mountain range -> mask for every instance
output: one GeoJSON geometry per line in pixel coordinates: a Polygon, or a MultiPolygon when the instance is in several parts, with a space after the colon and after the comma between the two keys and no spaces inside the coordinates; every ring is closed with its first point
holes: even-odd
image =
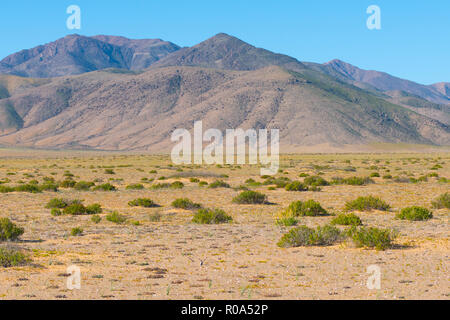
{"type": "Polygon", "coordinates": [[[195,120],[203,120],[204,128],[279,128],[281,147],[326,145],[337,147],[347,145],[362,145],[376,142],[450,145],[450,84],[444,82],[427,86],[395,77],[383,72],[363,70],[340,60],[335,60],[322,64],[299,61],[291,57],[255,47],[235,37],[221,33],[194,46],[182,48],[173,43],[157,39],[134,40],[116,36],[89,36],[71,35],[51,43],[15,53],[0,61],[0,145],[54,148],[167,151],[171,147],[170,134],[176,128],[192,129],[195,120]]]}

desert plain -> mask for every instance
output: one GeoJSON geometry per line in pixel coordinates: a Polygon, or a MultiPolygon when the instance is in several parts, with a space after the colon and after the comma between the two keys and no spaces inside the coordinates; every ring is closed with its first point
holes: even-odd
{"type": "Polygon", "coordinates": [[[359,299],[450,299],[449,262],[449,208],[433,208],[432,201],[449,190],[450,156],[448,152],[421,153],[323,154],[285,154],[281,156],[281,168],[276,177],[285,177],[292,181],[302,181],[308,176],[319,176],[330,182],[335,177],[370,177],[371,182],[363,185],[332,184],[320,187],[320,191],[290,191],[263,182],[258,166],[243,165],[203,166],[190,165],[172,166],[170,156],[123,153],[0,149],[0,187],[52,181],[56,184],[65,180],[92,182],[96,185],[111,183],[117,191],[77,190],[73,188],[58,187],[58,191],[0,193],[0,218],[8,218],[25,231],[15,242],[1,241],[0,246],[20,250],[28,258],[25,264],[0,268],[0,299],[359,299]],[[343,212],[346,202],[369,194],[378,197],[390,205],[388,210],[353,211],[361,218],[363,226],[396,229],[399,234],[390,248],[383,250],[356,246],[347,239],[328,246],[304,246],[283,249],[276,244],[293,227],[276,224],[280,214],[291,202],[313,199],[319,203],[330,215],[298,217],[298,225],[315,227],[329,223],[334,216],[343,212]],[[220,208],[233,218],[231,222],[219,224],[199,224],[191,222],[196,211],[172,207],[172,200],[185,197],[207,208],[220,208]],[[82,200],[84,205],[101,204],[100,221],[93,222],[92,215],[52,215],[47,203],[54,198],[82,200]],[[412,221],[395,219],[400,209],[410,206],[420,206],[430,210],[434,216],[427,221],[412,221]],[[268,204],[236,204],[231,200],[245,189],[253,190],[267,195],[268,204]],[[379,266],[381,278],[380,289],[369,289],[367,268],[372,265],[379,266]],[[68,289],[69,266],[78,266],[81,275],[80,288],[68,289]],[[128,202],[139,198],[150,198],[157,206],[149,208],[129,206],[128,202]],[[182,188],[151,188],[154,184],[182,182],[182,188]],[[105,216],[115,211],[124,219],[120,223],[109,221],[105,216]],[[209,188],[210,184],[217,180],[225,181],[230,187],[209,188]],[[72,235],[72,228],[81,228],[81,234],[72,235]]]}

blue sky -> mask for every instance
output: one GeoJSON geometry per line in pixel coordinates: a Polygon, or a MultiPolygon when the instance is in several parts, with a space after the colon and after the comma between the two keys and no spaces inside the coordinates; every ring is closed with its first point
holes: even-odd
{"type": "Polygon", "coordinates": [[[365,69],[384,71],[396,76],[427,84],[450,80],[450,1],[446,0],[369,0],[347,0],[343,1],[327,0],[281,0],[277,1],[231,0],[224,1],[210,0],[172,1],[140,0],[114,1],[98,0],[35,0],[23,1],[2,1],[0,9],[0,59],[14,52],[52,41],[71,33],[90,35],[102,34],[119,35],[135,38],[159,38],[170,41],[182,46],[191,46],[221,32],[228,33],[256,46],[292,56],[302,61],[324,62],[337,58],[365,69]],[[82,28],[75,31],[66,29],[66,8],[73,4],[81,6],[82,28]],[[381,30],[368,30],[366,23],[368,16],[366,10],[369,5],[378,5],[381,9],[381,30]]]}

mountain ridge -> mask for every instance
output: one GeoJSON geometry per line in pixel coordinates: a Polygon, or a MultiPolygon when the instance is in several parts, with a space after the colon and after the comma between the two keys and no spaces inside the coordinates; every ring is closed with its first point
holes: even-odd
{"type": "MultiPolygon", "coordinates": [[[[80,65],[97,53],[102,54],[93,61],[89,72],[42,79],[26,78],[10,75],[0,75],[0,144],[10,146],[23,146],[39,148],[78,148],[83,149],[168,151],[172,143],[169,137],[175,128],[191,129],[194,121],[202,120],[205,127],[223,130],[231,128],[279,128],[281,144],[286,150],[301,146],[328,145],[336,147],[344,145],[365,145],[373,143],[404,143],[438,145],[450,145],[450,114],[449,105],[431,102],[419,95],[399,89],[387,90],[391,86],[381,87],[372,79],[386,76],[375,71],[370,73],[346,63],[335,61],[323,65],[299,61],[293,58],[255,47],[227,34],[219,34],[189,48],[182,48],[159,39],[135,40],[117,36],[71,37],[63,43],[23,53],[2,63],[13,62],[22,67],[25,61],[35,62],[37,52],[46,52],[46,62],[41,67],[40,71],[52,70],[52,59],[60,53],[72,52],[86,45],[80,65]]],[[[403,80],[386,74],[392,83],[408,90],[403,80]]],[[[444,92],[448,86],[444,83],[436,85],[432,92],[444,92]]]]}

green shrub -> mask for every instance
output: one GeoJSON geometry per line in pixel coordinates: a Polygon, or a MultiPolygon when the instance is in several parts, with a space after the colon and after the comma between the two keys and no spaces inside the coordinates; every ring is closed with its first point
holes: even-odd
{"type": "Polygon", "coordinates": [[[117,212],[118,211],[114,211],[108,214],[107,213],[106,219],[111,222],[115,223],[120,224],[124,223],[126,220],[126,218],[122,215],[117,212]]]}
{"type": "Polygon", "coordinates": [[[396,215],[396,218],[403,220],[417,221],[421,221],[431,219],[433,216],[431,212],[427,209],[422,207],[414,206],[410,207],[404,208],[396,215]]]}
{"type": "Polygon", "coordinates": [[[207,186],[208,184],[209,183],[205,181],[201,181],[197,184],[199,184],[199,186],[207,186]]]}
{"type": "Polygon", "coordinates": [[[370,177],[380,177],[380,174],[378,172],[374,172],[370,174],[370,177]]]}
{"type": "Polygon", "coordinates": [[[50,182],[46,182],[41,185],[38,186],[38,187],[40,191],[48,191],[57,192],[58,190],[58,185],[56,183],[50,182]]]}
{"type": "Polygon", "coordinates": [[[9,186],[0,185],[0,193],[7,193],[14,192],[14,188],[9,186]]]}
{"type": "Polygon", "coordinates": [[[63,214],[61,210],[57,208],[52,208],[51,211],[51,215],[54,216],[61,216],[63,214]]]}
{"type": "Polygon", "coordinates": [[[326,210],[320,205],[320,203],[313,200],[308,200],[304,202],[300,201],[295,201],[291,203],[287,209],[283,214],[283,216],[287,217],[310,216],[322,216],[328,214],[326,210]]]}
{"type": "Polygon", "coordinates": [[[261,185],[263,183],[259,182],[258,182],[251,178],[250,178],[246,180],[245,183],[246,184],[250,186],[256,187],[261,185]]]}
{"type": "Polygon", "coordinates": [[[93,190],[96,191],[115,191],[118,189],[115,186],[109,183],[104,183],[106,184],[102,184],[95,187],[94,188],[93,190]]]}
{"type": "Polygon", "coordinates": [[[276,224],[282,226],[294,226],[298,224],[298,220],[294,217],[287,217],[283,218],[277,219],[276,224]]]}
{"type": "Polygon", "coordinates": [[[231,221],[232,217],[226,214],[223,210],[219,209],[199,209],[195,215],[194,216],[192,221],[193,223],[202,224],[214,224],[227,223],[231,221]]]}
{"type": "Polygon", "coordinates": [[[95,223],[96,224],[97,224],[101,221],[101,217],[98,215],[96,214],[91,217],[91,221],[95,223]]]}
{"type": "Polygon", "coordinates": [[[115,173],[113,169],[105,169],[104,173],[107,174],[109,174],[114,175],[115,173]]]}
{"type": "Polygon", "coordinates": [[[217,180],[215,181],[210,184],[209,184],[208,188],[230,188],[230,185],[227,183],[221,180],[217,180]]]}
{"type": "Polygon", "coordinates": [[[38,185],[32,184],[25,184],[21,185],[14,187],[14,191],[19,192],[39,193],[42,192],[38,185]]]}
{"type": "Polygon", "coordinates": [[[0,266],[5,268],[12,267],[20,266],[25,264],[29,261],[25,254],[18,250],[10,248],[0,248],[0,266]]]}
{"type": "Polygon", "coordinates": [[[136,183],[138,184],[131,184],[126,186],[126,189],[129,190],[140,190],[144,189],[144,185],[140,184],[136,183]]]}
{"type": "Polygon", "coordinates": [[[299,181],[293,181],[293,182],[286,184],[285,189],[287,191],[307,191],[308,189],[304,184],[299,181]]]}
{"type": "Polygon", "coordinates": [[[83,204],[79,202],[75,202],[70,204],[63,209],[63,213],[65,214],[74,215],[81,215],[86,214],[86,208],[83,204]]]}
{"type": "Polygon", "coordinates": [[[197,209],[201,208],[201,205],[197,203],[195,203],[190,200],[186,198],[180,198],[175,200],[174,200],[171,205],[176,208],[179,208],[188,210],[197,209]]]}
{"type": "Polygon", "coordinates": [[[154,201],[148,198],[139,198],[128,202],[128,205],[131,206],[138,206],[148,208],[155,207],[159,206],[158,205],[154,203],[154,201]]]}
{"type": "Polygon", "coordinates": [[[157,190],[158,189],[163,189],[171,187],[169,183],[156,183],[151,186],[151,189],[157,190]]]}
{"type": "Polygon", "coordinates": [[[315,229],[302,225],[291,230],[281,238],[277,245],[280,247],[288,248],[288,247],[311,246],[322,246],[331,245],[337,242],[342,238],[342,234],[340,230],[333,226],[327,225],[320,227],[320,226],[315,229]]]}
{"type": "Polygon", "coordinates": [[[358,228],[354,226],[347,231],[348,235],[358,247],[363,247],[374,248],[378,250],[384,250],[393,247],[393,242],[397,236],[397,232],[389,229],[381,229],[372,227],[366,228],[362,227],[358,228]]]}
{"type": "Polygon", "coordinates": [[[274,185],[278,188],[285,188],[287,184],[291,182],[291,180],[290,179],[286,177],[281,177],[275,178],[271,176],[265,180],[263,184],[266,185],[274,185]]]}
{"type": "Polygon", "coordinates": [[[444,208],[450,209],[450,193],[447,192],[447,193],[441,195],[436,199],[433,201],[432,202],[432,206],[437,209],[441,209],[444,208]]]}
{"type": "Polygon", "coordinates": [[[368,196],[364,197],[362,196],[352,201],[348,201],[345,205],[345,210],[348,211],[356,210],[363,211],[369,211],[373,209],[384,211],[387,211],[390,207],[390,205],[385,202],[378,197],[368,196]]]}
{"type": "Polygon", "coordinates": [[[386,179],[392,179],[393,178],[392,175],[388,174],[386,175],[384,175],[383,178],[384,179],[388,180],[386,179]]]}
{"type": "Polygon", "coordinates": [[[352,177],[345,179],[344,178],[344,183],[348,185],[365,185],[371,183],[373,183],[373,180],[368,177],[358,177],[354,176],[356,177],[352,177]]]}
{"type": "Polygon", "coordinates": [[[12,222],[7,218],[0,218],[0,241],[13,241],[17,240],[24,232],[24,229],[18,226],[12,222]]]}
{"type": "Polygon", "coordinates": [[[201,181],[197,178],[191,178],[188,180],[192,183],[197,183],[201,181]]]}
{"type": "Polygon", "coordinates": [[[323,178],[319,176],[309,176],[304,179],[303,183],[308,186],[316,186],[314,187],[322,186],[326,186],[330,183],[323,178]]]}
{"type": "Polygon", "coordinates": [[[300,172],[299,177],[307,177],[310,175],[306,173],[301,173],[300,172]]]}
{"type": "Polygon", "coordinates": [[[374,181],[368,177],[360,177],[352,176],[354,177],[344,178],[336,177],[332,179],[332,184],[342,184],[358,186],[365,185],[370,183],[374,183],[374,181]]]}
{"type": "Polygon", "coordinates": [[[76,184],[77,183],[73,180],[66,180],[68,179],[61,181],[59,184],[60,187],[63,188],[74,188],[76,184]]]}
{"type": "Polygon", "coordinates": [[[71,235],[74,236],[81,236],[83,232],[83,229],[78,227],[74,227],[76,228],[72,228],[71,231],[71,235]]]}
{"type": "Polygon", "coordinates": [[[91,187],[95,186],[95,183],[91,182],[84,181],[80,181],[76,183],[73,188],[76,190],[81,191],[86,191],[90,190],[91,187]]]}
{"type": "Polygon", "coordinates": [[[232,202],[239,204],[263,204],[267,202],[267,196],[261,193],[254,191],[249,190],[241,192],[238,196],[237,196],[233,198],[232,202]]]}
{"type": "Polygon", "coordinates": [[[185,186],[184,185],[183,183],[179,181],[176,181],[170,184],[170,188],[175,189],[181,189],[185,186]]]}
{"type": "Polygon", "coordinates": [[[360,218],[356,215],[352,213],[348,214],[340,214],[334,218],[332,219],[331,224],[334,225],[352,225],[357,226],[362,225],[362,222],[360,218]]]}
{"type": "Polygon", "coordinates": [[[70,204],[70,201],[66,199],[60,198],[53,198],[47,203],[45,207],[49,209],[55,208],[62,209],[66,207],[70,204]]]}
{"type": "Polygon", "coordinates": [[[95,214],[99,214],[103,211],[100,204],[94,203],[96,204],[88,205],[86,208],[86,214],[91,215],[95,214]]]}

